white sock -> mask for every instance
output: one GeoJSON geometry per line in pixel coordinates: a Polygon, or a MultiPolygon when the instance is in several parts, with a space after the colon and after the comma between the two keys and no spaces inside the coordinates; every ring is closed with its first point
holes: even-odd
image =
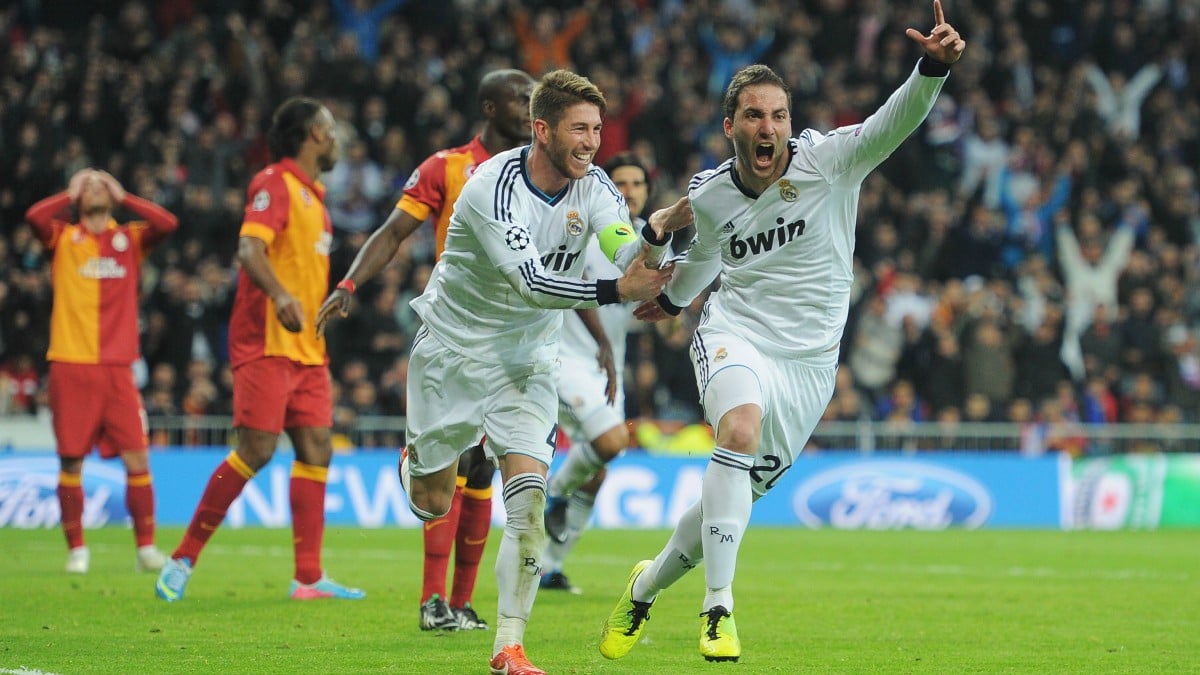
{"type": "Polygon", "coordinates": [[[523,473],[512,477],[503,486],[503,496],[507,517],[495,564],[495,571],[499,593],[498,602],[498,616],[493,655],[508,645],[522,643],[526,624],[530,615],[540,580],[542,553],[545,547],[545,536],[543,519],[546,497],[546,486],[544,477],[536,473],[523,473]]]}
{"type": "Polygon", "coordinates": [[[705,562],[705,575],[707,591],[702,609],[706,611],[718,604],[733,612],[732,584],[735,572],[737,553],[749,520],[753,500],[750,473],[753,463],[753,457],[717,447],[706,469],[702,489],[702,515],[701,539],[705,562]]]}
{"type": "Polygon", "coordinates": [[[546,572],[561,571],[563,562],[578,540],[589,522],[594,508],[595,495],[582,491],[576,491],[568,498],[566,514],[566,522],[565,541],[561,543],[548,537],[546,550],[543,560],[543,567],[546,572]]]}
{"type": "Polygon", "coordinates": [[[559,497],[573,494],[576,489],[591,479],[606,464],[596,453],[589,443],[580,443],[572,447],[562,465],[551,478],[549,484],[549,495],[553,497],[559,497]]]}
{"type": "Polygon", "coordinates": [[[666,547],[658,554],[652,565],[635,580],[632,598],[644,602],[652,601],[660,591],[666,589],[703,561],[703,551],[700,538],[702,519],[700,502],[695,502],[681,516],[666,547]]]}

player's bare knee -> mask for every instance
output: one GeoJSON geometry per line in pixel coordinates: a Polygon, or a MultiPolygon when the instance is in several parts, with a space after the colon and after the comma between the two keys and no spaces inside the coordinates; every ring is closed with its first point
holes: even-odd
{"type": "Polygon", "coordinates": [[[720,447],[743,454],[752,455],[756,453],[760,436],[759,428],[746,424],[736,422],[723,426],[716,440],[716,444],[720,447]]]}
{"type": "Polygon", "coordinates": [[[630,440],[629,432],[624,425],[619,425],[608,430],[592,441],[592,446],[599,458],[606,463],[616,458],[629,446],[630,440]]]}
{"type": "Polygon", "coordinates": [[[410,496],[409,503],[410,510],[422,521],[430,521],[443,517],[449,512],[453,498],[453,493],[446,495],[430,492],[424,492],[410,496]]]}

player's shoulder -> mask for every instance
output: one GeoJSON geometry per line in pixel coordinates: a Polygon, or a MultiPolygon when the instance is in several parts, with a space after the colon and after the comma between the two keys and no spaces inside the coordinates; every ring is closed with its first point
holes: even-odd
{"type": "Polygon", "coordinates": [[[592,165],[585,174],[580,183],[590,189],[619,198],[621,198],[621,194],[611,179],[605,171],[599,167],[592,165]]]}
{"type": "Polygon", "coordinates": [[[286,185],[285,176],[287,168],[278,163],[272,163],[261,169],[254,175],[249,184],[252,189],[257,188],[267,188],[286,185]]]}
{"type": "Polygon", "coordinates": [[[693,200],[700,198],[707,194],[718,192],[724,189],[735,187],[733,182],[734,158],[730,158],[715,168],[702,171],[694,175],[689,182],[688,191],[689,198],[693,200]]]}
{"type": "Polygon", "coordinates": [[[506,202],[510,202],[512,193],[525,184],[522,175],[522,162],[520,148],[498,153],[477,167],[463,188],[460,198],[482,200],[488,204],[506,202]]]}

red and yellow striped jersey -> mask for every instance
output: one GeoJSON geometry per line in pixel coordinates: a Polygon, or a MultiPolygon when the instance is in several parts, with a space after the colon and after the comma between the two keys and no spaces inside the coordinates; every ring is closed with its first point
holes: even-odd
{"type": "Polygon", "coordinates": [[[446,234],[454,204],[467,180],[478,166],[491,156],[481,143],[480,137],[476,136],[468,144],[436,152],[421,163],[406,183],[403,195],[395,207],[422,221],[435,214],[436,255],[440,258],[445,244],[446,234]]]}
{"type": "MultiPolygon", "coordinates": [[[[325,190],[323,185],[307,176],[292,159],[284,159],[259,171],[250,183],[240,236],[260,239],[267,244],[266,253],[274,273],[284,288],[300,302],[306,319],[315,317],[328,289],[330,247],[332,239],[331,221],[324,203],[325,190]]],[[[274,303],[242,270],[239,274],[238,285],[229,328],[230,362],[235,367],[251,360],[268,356],[281,356],[305,365],[320,365],[328,363],[324,341],[317,336],[312,326],[305,326],[298,334],[287,331],[277,318],[274,303]]]]}
{"type": "Polygon", "coordinates": [[[139,357],[138,311],[140,270],[143,259],[155,244],[178,226],[175,217],[160,207],[129,194],[125,203],[149,220],[119,224],[111,218],[103,232],[95,235],[82,225],[59,220],[55,216],[69,206],[70,198],[64,193],[40,201],[25,214],[38,237],[53,253],[51,266],[53,293],[48,360],[67,363],[129,366],[139,357]]]}

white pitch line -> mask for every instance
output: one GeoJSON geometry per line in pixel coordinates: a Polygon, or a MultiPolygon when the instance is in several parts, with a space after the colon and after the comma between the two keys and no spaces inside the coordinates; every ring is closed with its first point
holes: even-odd
{"type": "Polygon", "coordinates": [[[24,667],[16,669],[0,668],[0,674],[9,675],[58,675],[55,673],[34,669],[28,669],[24,667]]]}

